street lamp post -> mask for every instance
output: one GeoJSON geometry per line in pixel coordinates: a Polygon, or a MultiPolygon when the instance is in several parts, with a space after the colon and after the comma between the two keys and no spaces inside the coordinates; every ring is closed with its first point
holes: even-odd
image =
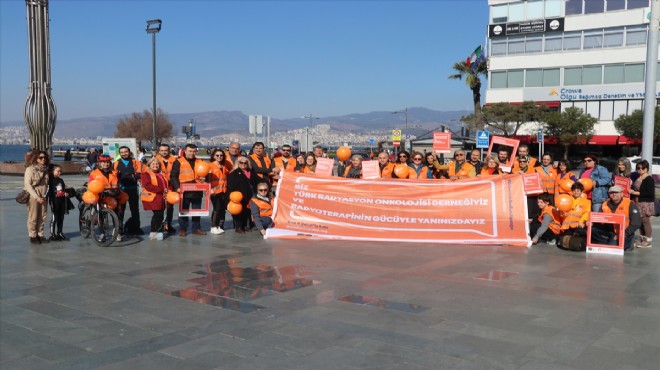
{"type": "Polygon", "coordinates": [[[406,106],[405,110],[401,111],[395,111],[391,113],[394,114],[399,114],[404,113],[405,115],[405,122],[404,141],[404,149],[407,150],[408,134],[407,135],[408,125],[408,109],[406,106]]]}
{"type": "Polygon", "coordinates": [[[305,151],[307,152],[311,151],[309,149],[309,128],[311,128],[313,120],[316,119],[321,119],[318,117],[313,116],[311,113],[307,116],[303,116],[300,118],[308,119],[310,120],[310,124],[309,126],[306,130],[306,134],[305,151]]]}
{"type": "Polygon", "coordinates": [[[156,150],[157,146],[156,125],[157,118],[156,97],[156,34],[160,31],[162,23],[160,19],[147,20],[147,25],[146,32],[152,35],[152,87],[153,101],[152,142],[152,150],[156,150]]]}

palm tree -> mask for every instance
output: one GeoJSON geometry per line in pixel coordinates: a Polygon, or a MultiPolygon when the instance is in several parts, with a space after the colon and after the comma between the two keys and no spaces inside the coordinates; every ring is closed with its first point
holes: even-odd
{"type": "Polygon", "coordinates": [[[461,80],[465,77],[466,85],[472,90],[473,96],[473,101],[475,117],[480,124],[481,120],[481,101],[480,103],[481,96],[480,92],[481,84],[480,75],[487,79],[488,73],[487,61],[481,61],[473,71],[472,66],[468,66],[465,61],[460,61],[455,63],[452,68],[458,73],[449,76],[448,79],[454,79],[461,80]]]}

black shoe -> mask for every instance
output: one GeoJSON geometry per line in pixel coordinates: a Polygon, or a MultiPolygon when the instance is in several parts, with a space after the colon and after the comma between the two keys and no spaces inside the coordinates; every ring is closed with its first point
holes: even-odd
{"type": "Polygon", "coordinates": [[[51,241],[55,242],[60,241],[59,235],[51,235],[49,239],[49,241],[51,241]]]}
{"type": "Polygon", "coordinates": [[[30,237],[30,243],[33,244],[41,244],[38,237],[30,237]]]}
{"type": "Polygon", "coordinates": [[[49,243],[49,240],[47,238],[43,237],[38,237],[41,244],[45,244],[49,243]]]}
{"type": "Polygon", "coordinates": [[[170,234],[176,234],[177,230],[170,224],[171,225],[167,225],[167,233],[170,234]]]}
{"type": "Polygon", "coordinates": [[[145,232],[140,228],[141,229],[137,229],[135,233],[135,235],[145,235],[145,232]]]}
{"type": "Polygon", "coordinates": [[[59,241],[66,241],[70,240],[62,233],[59,233],[58,235],[59,241]]]}

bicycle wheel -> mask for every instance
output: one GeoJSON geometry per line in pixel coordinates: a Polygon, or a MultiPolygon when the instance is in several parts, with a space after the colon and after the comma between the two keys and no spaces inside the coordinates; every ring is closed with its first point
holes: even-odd
{"type": "Polygon", "coordinates": [[[118,216],[111,210],[106,208],[102,208],[92,216],[92,223],[91,232],[93,241],[98,245],[102,247],[106,247],[112,244],[116,239],[119,233],[119,223],[118,216]]]}
{"type": "Polygon", "coordinates": [[[82,238],[89,238],[91,231],[91,217],[92,209],[90,205],[84,205],[80,212],[79,223],[79,227],[82,238]]]}

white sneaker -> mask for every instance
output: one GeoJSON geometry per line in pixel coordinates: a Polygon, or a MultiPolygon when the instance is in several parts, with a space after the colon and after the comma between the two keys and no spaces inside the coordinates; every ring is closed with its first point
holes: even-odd
{"type": "Polygon", "coordinates": [[[122,240],[122,235],[120,234],[118,235],[117,236],[116,241],[119,242],[123,241],[122,240]]]}
{"type": "Polygon", "coordinates": [[[157,236],[157,233],[155,232],[150,232],[149,237],[150,240],[156,240],[157,236]]]}
{"type": "Polygon", "coordinates": [[[156,240],[160,241],[164,240],[164,236],[162,232],[160,232],[156,234],[156,240]]]}
{"type": "Polygon", "coordinates": [[[224,232],[225,231],[218,227],[212,227],[210,231],[210,233],[216,235],[220,235],[224,233],[224,232]]]}

